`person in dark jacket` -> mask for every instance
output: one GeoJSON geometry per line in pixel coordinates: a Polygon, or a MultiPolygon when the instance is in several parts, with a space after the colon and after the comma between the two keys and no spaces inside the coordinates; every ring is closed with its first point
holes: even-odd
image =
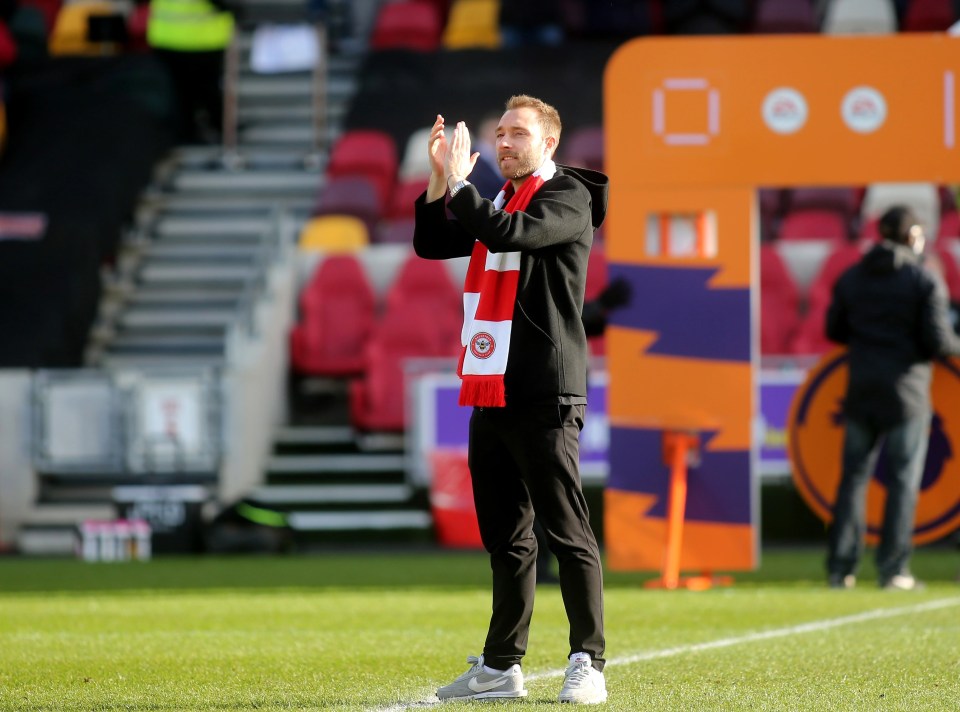
{"type": "Polygon", "coordinates": [[[461,404],[472,405],[468,459],[482,541],[490,556],[493,579],[492,615],[482,656],[468,658],[471,668],[436,693],[442,700],[525,697],[520,663],[526,651],[535,590],[537,545],[533,530],[534,517],[540,522],[559,565],[560,586],[570,626],[568,667],[559,700],[569,702],[601,702],[605,700],[602,572],[600,558],[580,480],[578,436],[582,428],[587,394],[587,342],[581,317],[588,259],[594,232],[606,214],[608,180],[602,173],[556,165],[552,160],[562,128],[556,109],[538,99],[522,95],[510,98],[496,132],[497,162],[506,184],[494,201],[483,199],[467,179],[480,154],[472,153],[468,128],[460,121],[448,143],[444,135],[444,118],[438,114],[428,143],[432,172],[426,192],[416,201],[414,248],[419,257],[438,259],[472,256],[465,280],[461,404]]]}
{"type": "Polygon", "coordinates": [[[949,322],[947,290],[939,277],[921,264],[925,235],[915,215],[907,207],[890,208],[878,221],[882,240],[836,281],[825,330],[829,339],[849,346],[849,380],[844,406],[846,425],[841,476],[834,507],[834,520],[829,532],[828,581],[833,588],[852,588],[866,532],[865,502],[867,489],[881,446],[885,441],[889,480],[879,547],[876,554],[879,584],[886,589],[915,590],[923,585],[912,576],[909,566],[916,503],[927,450],[932,411],[930,393],[933,358],[960,354],[960,343],[949,322]]]}

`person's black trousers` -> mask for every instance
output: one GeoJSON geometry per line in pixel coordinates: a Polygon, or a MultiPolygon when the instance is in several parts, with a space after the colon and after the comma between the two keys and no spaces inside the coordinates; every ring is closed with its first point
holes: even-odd
{"type": "Polygon", "coordinates": [[[589,515],[579,476],[579,433],[583,425],[584,406],[553,405],[522,408],[474,408],[470,423],[469,462],[482,542],[490,555],[493,583],[492,617],[484,649],[485,665],[502,670],[520,662],[526,650],[536,587],[537,542],[532,530],[534,515],[542,525],[551,549],[558,561],[561,592],[570,626],[570,653],[583,652],[590,654],[598,671],[603,669],[604,655],[602,569],[597,543],[589,523],[589,515]]]}

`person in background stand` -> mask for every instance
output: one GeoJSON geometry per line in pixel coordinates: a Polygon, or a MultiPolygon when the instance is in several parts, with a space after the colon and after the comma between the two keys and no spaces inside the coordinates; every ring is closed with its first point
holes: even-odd
{"type": "Polygon", "coordinates": [[[150,0],[150,12],[147,30],[147,41],[154,53],[166,66],[175,88],[178,106],[178,139],[185,143],[217,143],[220,139],[223,121],[223,92],[224,52],[233,39],[235,20],[231,7],[226,0],[150,0]]]}
{"type": "Polygon", "coordinates": [[[579,474],[579,438],[586,403],[587,343],[581,319],[588,257],[593,238],[606,213],[608,178],[597,172],[556,165],[552,159],[562,130],[557,110],[539,99],[523,95],[511,97],[497,129],[497,160],[506,183],[494,201],[484,199],[468,180],[480,155],[471,151],[469,131],[461,121],[447,142],[443,116],[437,115],[427,146],[431,169],[427,191],[416,200],[414,248],[419,257],[442,260],[471,255],[466,279],[460,404],[472,406],[468,456],[481,537],[489,554],[493,578],[492,613],[482,656],[469,656],[470,669],[436,692],[441,700],[526,697],[520,663],[526,651],[536,586],[534,518],[539,518],[559,565],[561,591],[570,625],[568,665],[559,701],[592,704],[605,701],[602,569],[579,474]]]}
{"type": "Polygon", "coordinates": [[[949,324],[947,292],[941,278],[921,264],[925,238],[916,216],[908,208],[896,206],[885,212],[878,223],[882,240],[836,281],[826,320],[826,334],[830,340],[849,346],[849,382],[843,408],[846,420],[841,479],[837,492],[829,535],[827,566],[829,585],[833,588],[852,588],[862,551],[866,529],[865,494],[882,445],[885,441],[889,476],[880,543],[876,556],[880,587],[890,590],[917,590],[923,587],[909,571],[916,503],[928,446],[932,410],[931,401],[932,358],[960,354],[960,339],[949,324]]]}

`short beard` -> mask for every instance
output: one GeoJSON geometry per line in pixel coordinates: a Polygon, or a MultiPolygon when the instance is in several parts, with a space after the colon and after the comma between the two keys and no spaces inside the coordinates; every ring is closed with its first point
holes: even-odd
{"type": "Polygon", "coordinates": [[[502,172],[503,177],[509,180],[518,180],[527,177],[536,171],[539,167],[539,165],[535,165],[533,160],[517,158],[517,166],[515,170],[511,172],[502,172]]]}

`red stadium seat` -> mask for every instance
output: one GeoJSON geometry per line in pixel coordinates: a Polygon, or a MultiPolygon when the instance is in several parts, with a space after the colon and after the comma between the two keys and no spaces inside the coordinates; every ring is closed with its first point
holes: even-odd
{"type": "Polygon", "coordinates": [[[441,14],[434,2],[423,2],[415,0],[398,1],[383,4],[375,20],[370,42],[371,48],[375,50],[402,49],[431,52],[439,48],[443,27],[441,14]]]}
{"type": "Polygon", "coordinates": [[[408,245],[412,244],[415,220],[411,218],[401,218],[381,221],[373,241],[378,244],[403,244],[408,245]]]}
{"type": "Polygon", "coordinates": [[[840,213],[829,210],[795,210],[787,213],[781,222],[779,232],[779,240],[799,240],[814,239],[836,241],[845,241],[848,236],[848,223],[840,213]]]}
{"type": "Polygon", "coordinates": [[[765,243],[760,246],[760,276],[761,354],[788,354],[792,346],[792,340],[799,325],[800,292],[781,255],[773,244],[765,243]]]}
{"type": "Polygon", "coordinates": [[[844,271],[858,262],[864,253],[860,244],[848,242],[840,245],[829,255],[810,288],[808,296],[807,312],[803,318],[793,343],[792,352],[803,354],[815,354],[824,353],[835,345],[825,337],[825,318],[832,296],[833,285],[844,271]]]}
{"type": "Polygon", "coordinates": [[[948,244],[938,241],[933,245],[933,249],[926,248],[926,265],[939,273],[946,285],[951,302],[960,302],[960,268],[957,263],[956,257],[948,244]]]}
{"type": "Polygon", "coordinates": [[[949,28],[957,18],[951,0],[911,0],[906,10],[901,27],[903,32],[942,32],[949,28]]]}
{"type": "Polygon", "coordinates": [[[423,305],[409,303],[387,312],[377,324],[364,352],[364,375],[350,384],[350,416],[352,425],[358,430],[366,432],[373,431],[402,432],[405,428],[406,391],[404,366],[409,359],[449,355],[442,346],[443,339],[437,327],[437,321],[431,311],[423,305]]]}
{"type": "Polygon", "coordinates": [[[392,220],[404,218],[413,218],[415,212],[414,205],[416,200],[426,189],[428,182],[428,178],[411,178],[397,182],[394,188],[389,204],[383,218],[392,220]]]}
{"type": "MultiPolygon", "coordinates": [[[[608,272],[608,266],[602,241],[595,239],[588,260],[585,290],[585,301],[591,301],[597,299],[609,283],[608,272]]],[[[588,342],[591,354],[601,356],[605,354],[605,342],[604,335],[588,337],[588,342]]]]}
{"type": "Polygon", "coordinates": [[[290,339],[292,369],[299,374],[337,377],[361,374],[364,364],[364,348],[373,328],[376,308],[374,292],[358,259],[350,254],[330,255],[320,264],[313,277],[300,294],[300,321],[291,332],[290,339]]]}
{"type": "Polygon", "coordinates": [[[940,221],[937,240],[941,242],[953,239],[960,239],[960,211],[952,210],[943,214],[940,221]]]}
{"type": "Polygon", "coordinates": [[[455,286],[443,261],[421,259],[412,253],[402,265],[385,298],[387,312],[400,311],[410,306],[421,307],[431,315],[431,320],[435,322],[445,355],[455,354],[460,346],[460,335],[463,319],[463,292],[455,286]]]}
{"type": "Polygon", "coordinates": [[[859,197],[856,189],[849,187],[839,187],[835,188],[823,187],[803,187],[786,191],[787,210],[791,212],[799,210],[823,210],[841,213],[845,218],[849,219],[859,214],[859,197]]]}
{"type": "Polygon", "coordinates": [[[326,171],[327,178],[360,176],[368,178],[376,188],[381,213],[385,210],[393,190],[398,168],[397,150],[392,137],[384,132],[376,130],[360,129],[346,132],[337,140],[332,149],[326,171]]]}

